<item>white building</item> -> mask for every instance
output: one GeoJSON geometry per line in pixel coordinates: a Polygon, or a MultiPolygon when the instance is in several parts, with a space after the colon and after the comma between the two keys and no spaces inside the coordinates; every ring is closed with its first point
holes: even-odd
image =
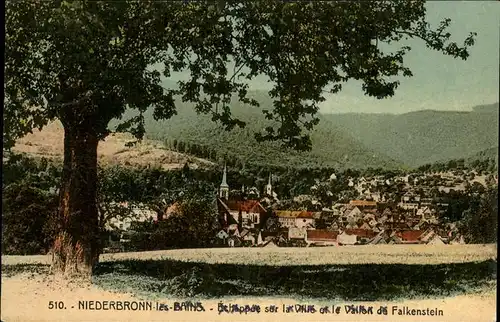
{"type": "Polygon", "coordinates": [[[144,222],[150,220],[158,220],[157,212],[147,208],[144,204],[132,205],[127,202],[122,203],[110,203],[107,208],[110,213],[105,215],[110,217],[105,224],[105,228],[108,230],[114,230],[118,229],[124,231],[129,230],[132,222],[144,222]]]}

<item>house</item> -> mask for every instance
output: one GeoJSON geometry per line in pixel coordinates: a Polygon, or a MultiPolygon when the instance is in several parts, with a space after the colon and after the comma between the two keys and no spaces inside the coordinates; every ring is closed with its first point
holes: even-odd
{"type": "Polygon", "coordinates": [[[396,234],[395,234],[391,236],[390,236],[388,240],[387,239],[387,244],[400,244],[402,243],[402,239],[396,234]]]}
{"type": "Polygon", "coordinates": [[[247,193],[248,200],[249,199],[259,199],[260,197],[260,193],[257,187],[252,187],[248,189],[246,193],[247,193]]]}
{"type": "Polygon", "coordinates": [[[278,218],[278,220],[282,227],[287,228],[293,227],[302,228],[309,227],[313,228],[315,224],[315,213],[304,211],[287,211],[279,210],[274,213],[278,218]]]}
{"type": "Polygon", "coordinates": [[[245,229],[244,228],[240,234],[240,236],[242,240],[245,244],[249,244],[251,246],[255,244],[257,239],[255,235],[255,234],[252,233],[252,231],[245,229]]]}
{"type": "Polygon", "coordinates": [[[303,228],[290,227],[288,230],[288,239],[296,239],[305,240],[307,236],[307,230],[303,228]]]}
{"type": "Polygon", "coordinates": [[[387,222],[389,218],[388,217],[387,215],[383,215],[379,218],[378,218],[377,222],[381,224],[383,224],[387,222]]]}
{"type": "Polygon", "coordinates": [[[229,236],[227,232],[223,230],[221,230],[217,233],[216,237],[225,241],[229,236]]]}
{"type": "Polygon", "coordinates": [[[372,193],[370,197],[371,197],[371,198],[374,202],[378,202],[382,201],[382,199],[381,194],[377,192],[378,193],[372,193]]]}
{"type": "Polygon", "coordinates": [[[329,227],[329,229],[334,231],[339,230],[340,226],[337,222],[333,222],[329,227]]]}
{"type": "Polygon", "coordinates": [[[218,198],[217,199],[217,204],[219,215],[219,223],[224,229],[228,229],[229,226],[238,224],[237,219],[234,219],[232,215],[231,214],[231,210],[222,199],[218,198]]]}
{"type": "Polygon", "coordinates": [[[421,222],[415,219],[410,219],[407,221],[407,225],[410,229],[415,230],[420,230],[419,223],[421,222]]]}
{"type": "Polygon", "coordinates": [[[366,209],[376,209],[377,205],[377,203],[376,201],[358,200],[351,200],[349,203],[349,205],[365,210],[366,209]]]}
{"type": "Polygon", "coordinates": [[[346,229],[345,232],[350,235],[355,235],[357,238],[357,242],[360,243],[365,243],[369,241],[371,239],[376,236],[376,234],[371,228],[369,229],[346,229]]]}
{"type": "Polygon", "coordinates": [[[241,227],[249,229],[254,228],[258,228],[265,219],[267,212],[265,208],[256,200],[223,200],[219,198],[218,201],[220,217],[225,218],[221,221],[225,222],[225,225],[234,223],[238,223],[241,227]]]}
{"type": "MultiPolygon", "coordinates": [[[[389,223],[385,223],[387,224],[385,226],[394,230],[407,230],[412,229],[407,222],[393,222],[389,223]]],[[[414,228],[413,230],[415,230],[414,228]]]]}
{"type": "Polygon", "coordinates": [[[234,235],[229,237],[228,236],[227,242],[229,247],[240,247],[242,246],[242,242],[240,238],[238,236],[234,235]]]}
{"type": "Polygon", "coordinates": [[[431,224],[427,221],[420,221],[416,226],[415,224],[414,229],[419,230],[425,231],[426,230],[430,228],[431,226],[431,224]]]}
{"type": "Polygon", "coordinates": [[[442,237],[437,234],[434,234],[426,240],[426,244],[429,245],[444,245],[446,244],[446,240],[442,238],[442,237]]]}
{"type": "Polygon", "coordinates": [[[235,236],[240,237],[240,234],[239,229],[237,224],[232,224],[227,228],[227,232],[229,236],[235,236]]]}
{"type": "Polygon", "coordinates": [[[263,244],[264,243],[262,235],[262,231],[259,231],[257,238],[256,244],[259,245],[263,244]]]}
{"type": "Polygon", "coordinates": [[[405,210],[417,210],[419,208],[419,204],[414,202],[400,202],[399,204],[398,202],[398,207],[405,210]]]}
{"type": "Polygon", "coordinates": [[[387,232],[383,231],[380,231],[375,237],[370,240],[367,244],[374,245],[386,244],[390,237],[388,236],[387,232]]]}
{"type": "Polygon", "coordinates": [[[337,241],[339,245],[353,245],[357,243],[357,236],[352,234],[349,234],[346,230],[337,236],[337,241]]]}
{"type": "Polygon", "coordinates": [[[344,214],[344,216],[349,223],[354,223],[360,219],[362,219],[363,215],[364,215],[358,207],[355,207],[351,209],[346,211],[344,214]]]}
{"type": "Polygon", "coordinates": [[[293,212],[291,211],[283,211],[279,210],[274,213],[278,219],[279,224],[280,222],[281,227],[287,228],[291,227],[295,227],[295,219],[296,219],[293,212]]]}
{"type": "Polygon", "coordinates": [[[293,201],[298,203],[302,203],[307,201],[311,201],[311,203],[314,199],[315,198],[311,195],[301,194],[303,195],[299,195],[293,198],[293,201]]]}
{"type": "Polygon", "coordinates": [[[382,213],[382,216],[384,216],[388,217],[392,215],[392,211],[388,206],[387,209],[386,207],[382,213]]]}
{"type": "Polygon", "coordinates": [[[374,220],[376,219],[376,215],[372,213],[365,213],[363,217],[363,220],[366,222],[370,222],[368,221],[374,220]]]}
{"type": "Polygon", "coordinates": [[[421,243],[421,239],[420,239],[424,232],[425,231],[417,230],[404,230],[406,231],[402,231],[396,232],[396,236],[399,237],[399,243],[404,244],[419,244],[421,243]]]}
{"type": "Polygon", "coordinates": [[[431,198],[422,198],[420,203],[421,207],[428,207],[432,205],[433,201],[433,199],[431,198]]]}
{"type": "Polygon", "coordinates": [[[374,227],[376,227],[378,223],[377,220],[373,219],[368,222],[369,226],[373,228],[374,227]]]}
{"type": "Polygon", "coordinates": [[[315,223],[316,219],[316,214],[318,213],[308,212],[301,212],[297,217],[295,222],[295,226],[298,228],[304,228],[308,227],[310,228],[314,228],[315,223]]]}
{"type": "Polygon", "coordinates": [[[416,213],[416,216],[420,218],[422,220],[428,220],[432,218],[434,214],[433,213],[429,207],[422,207],[424,208],[419,208],[416,213]]]}
{"type": "Polygon", "coordinates": [[[276,243],[272,240],[270,240],[266,242],[261,245],[261,247],[272,248],[274,248],[278,247],[276,243]]]}
{"type": "Polygon", "coordinates": [[[372,225],[371,227],[368,223],[364,222],[360,227],[359,225],[359,229],[367,230],[371,230],[372,229],[372,225]]]}
{"type": "Polygon", "coordinates": [[[346,225],[345,228],[348,229],[358,229],[359,227],[355,224],[350,224],[350,223],[346,225]]]}
{"type": "Polygon", "coordinates": [[[306,234],[306,242],[308,245],[329,246],[338,246],[337,238],[338,234],[338,232],[326,230],[308,230],[306,234]]]}
{"type": "Polygon", "coordinates": [[[433,229],[429,229],[421,235],[420,239],[422,243],[430,245],[443,245],[445,244],[443,240],[433,229]]]}
{"type": "Polygon", "coordinates": [[[114,230],[118,229],[122,231],[127,231],[131,229],[132,223],[137,222],[145,222],[149,220],[154,221],[158,221],[158,213],[150,209],[143,204],[139,204],[135,205],[127,202],[118,203],[113,202],[108,205],[109,206],[109,210],[114,211],[124,215],[111,217],[105,224],[106,229],[110,230],[114,230]]]}

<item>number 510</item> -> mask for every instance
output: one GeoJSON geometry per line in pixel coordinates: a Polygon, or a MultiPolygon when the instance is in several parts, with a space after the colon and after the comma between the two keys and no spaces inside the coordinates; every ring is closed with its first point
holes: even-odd
{"type": "Polygon", "coordinates": [[[48,305],[48,309],[65,309],[65,306],[63,302],[61,301],[49,301],[48,305]]]}

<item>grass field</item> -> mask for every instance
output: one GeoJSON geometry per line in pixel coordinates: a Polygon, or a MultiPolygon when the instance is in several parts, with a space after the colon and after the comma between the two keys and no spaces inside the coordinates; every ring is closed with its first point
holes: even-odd
{"type": "MultiPolygon", "coordinates": [[[[484,261],[492,259],[496,260],[497,254],[496,244],[476,244],[474,245],[445,245],[441,246],[419,245],[377,245],[355,246],[299,248],[212,248],[198,249],[183,249],[106,254],[100,255],[100,261],[104,262],[128,260],[172,260],[186,262],[195,262],[211,264],[276,265],[282,266],[301,265],[321,265],[372,264],[435,264],[460,263],[484,261]]],[[[33,256],[2,256],[2,265],[29,264],[49,264],[51,258],[47,255],[37,255],[33,256]]]]}
{"type": "MultiPolygon", "coordinates": [[[[144,298],[176,297],[181,298],[215,298],[227,296],[281,296],[297,298],[331,299],[365,301],[432,298],[476,293],[496,287],[496,245],[427,246],[423,245],[385,245],[380,246],[327,247],[321,248],[246,248],[190,249],[135,253],[103,254],[95,272],[93,281],[95,285],[105,290],[124,293],[131,293],[144,298]]],[[[12,277],[17,272],[48,273],[48,256],[3,256],[2,273],[12,277]]]]}

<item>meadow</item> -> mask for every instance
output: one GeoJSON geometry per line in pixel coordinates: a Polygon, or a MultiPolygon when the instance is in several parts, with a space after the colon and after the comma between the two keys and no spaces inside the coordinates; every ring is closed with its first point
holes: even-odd
{"type": "MultiPolygon", "coordinates": [[[[93,284],[104,290],[122,293],[130,293],[141,298],[160,298],[164,297],[209,299],[231,296],[283,296],[295,298],[366,301],[433,298],[478,293],[496,287],[496,245],[453,245],[437,246],[415,245],[382,245],[370,246],[299,248],[241,248],[189,249],[134,253],[103,254],[93,276],[93,284]]],[[[2,270],[6,277],[22,272],[48,274],[48,256],[3,256],[2,270]]]]}

